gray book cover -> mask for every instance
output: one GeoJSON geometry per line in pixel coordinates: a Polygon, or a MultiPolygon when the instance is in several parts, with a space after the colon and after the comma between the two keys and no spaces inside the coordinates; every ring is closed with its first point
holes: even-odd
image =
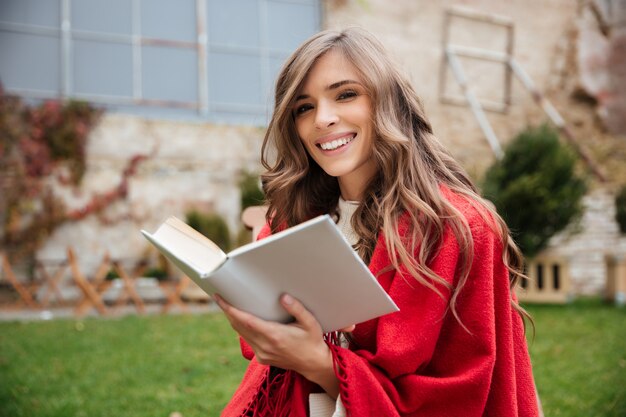
{"type": "Polygon", "coordinates": [[[267,320],[287,322],[291,319],[278,301],[282,294],[287,293],[300,300],[317,319],[325,332],[336,330],[396,311],[398,308],[347,241],[328,215],[324,215],[224,254],[214,243],[181,221],[174,218],[173,228],[170,219],[162,224],[154,235],[142,230],[143,235],[208,294],[219,293],[223,298],[236,307],[267,320]]]}

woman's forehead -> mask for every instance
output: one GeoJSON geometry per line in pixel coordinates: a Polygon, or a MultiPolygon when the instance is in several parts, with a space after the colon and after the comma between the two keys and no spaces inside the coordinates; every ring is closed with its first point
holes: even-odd
{"type": "Polygon", "coordinates": [[[355,66],[342,52],[332,48],[331,50],[320,56],[313,64],[304,78],[298,93],[305,92],[309,89],[319,89],[324,90],[339,82],[347,80],[354,81],[359,83],[363,83],[362,76],[355,66]]]}

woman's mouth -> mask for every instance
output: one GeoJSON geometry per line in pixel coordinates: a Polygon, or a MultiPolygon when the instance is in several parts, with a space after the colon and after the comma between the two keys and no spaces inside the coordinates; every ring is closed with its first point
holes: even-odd
{"type": "Polygon", "coordinates": [[[326,151],[332,151],[342,147],[349,143],[355,138],[356,134],[353,134],[348,136],[330,141],[318,144],[317,146],[326,151]]]}

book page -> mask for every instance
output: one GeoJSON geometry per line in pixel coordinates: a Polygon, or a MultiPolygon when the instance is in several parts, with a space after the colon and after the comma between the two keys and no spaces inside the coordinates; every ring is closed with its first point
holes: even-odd
{"type": "Polygon", "coordinates": [[[169,250],[173,255],[193,265],[195,269],[203,273],[207,274],[218,268],[226,259],[226,254],[214,243],[209,239],[182,221],[174,217],[170,217],[158,228],[153,237],[169,250]]]}

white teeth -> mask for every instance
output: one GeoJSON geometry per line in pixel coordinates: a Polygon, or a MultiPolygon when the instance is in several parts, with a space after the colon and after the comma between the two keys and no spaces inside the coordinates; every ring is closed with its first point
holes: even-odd
{"type": "Polygon", "coordinates": [[[320,144],[320,147],[324,150],[334,150],[342,146],[347,144],[353,140],[355,136],[350,136],[352,137],[347,137],[338,139],[328,142],[320,144]]]}

